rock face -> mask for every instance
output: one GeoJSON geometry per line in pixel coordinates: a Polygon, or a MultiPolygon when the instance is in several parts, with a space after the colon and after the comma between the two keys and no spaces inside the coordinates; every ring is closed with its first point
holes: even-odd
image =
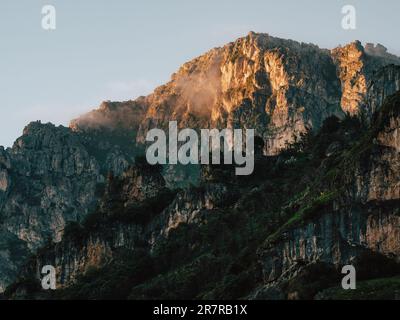
{"type": "Polygon", "coordinates": [[[138,142],[143,142],[147,130],[154,125],[163,128],[170,119],[176,119],[181,127],[211,127],[256,128],[256,134],[266,139],[267,154],[274,154],[296,135],[310,127],[318,128],[327,116],[341,113],[340,104],[340,82],[336,75],[336,68],[329,51],[320,49],[313,45],[302,44],[292,41],[277,39],[264,34],[250,33],[248,37],[240,39],[221,48],[214,49],[202,56],[184,65],[172,78],[171,82],[157,89],[147,100],[149,106],[138,137],[138,142]]]}
{"type": "MultiPolygon", "coordinates": [[[[300,227],[288,229],[277,241],[267,243],[266,247],[260,249],[260,261],[263,267],[265,286],[257,295],[267,296],[271,289],[278,287],[283,283],[296,277],[303,268],[318,263],[324,263],[338,268],[348,264],[354,264],[362,254],[377,254],[398,261],[400,256],[400,218],[399,214],[400,188],[400,164],[399,141],[398,137],[400,126],[400,95],[398,93],[387,101],[380,113],[375,115],[372,127],[372,134],[364,144],[364,148],[354,166],[343,170],[342,175],[348,174],[350,183],[343,196],[333,203],[332,207],[320,213],[319,217],[310,221],[300,227]]],[[[296,292],[286,292],[286,298],[291,296],[298,297],[296,292]]]]}
{"type": "MultiPolygon", "coordinates": [[[[163,236],[167,236],[171,230],[178,228],[180,224],[200,223],[205,216],[207,216],[208,210],[211,210],[215,208],[228,197],[228,188],[222,184],[209,184],[201,188],[191,189],[185,190],[179,193],[171,204],[161,215],[157,223],[162,226],[160,233],[163,236]]],[[[158,237],[156,233],[154,237],[158,237]]]]}
{"type": "MultiPolygon", "coordinates": [[[[36,272],[43,261],[57,264],[61,283],[66,285],[91,266],[100,266],[110,261],[118,248],[134,249],[138,242],[152,248],[158,239],[166,238],[182,224],[200,224],[234,192],[223,182],[205,181],[205,187],[180,190],[171,198],[170,192],[176,185],[176,175],[194,178],[197,168],[188,168],[187,172],[164,168],[164,177],[135,163],[135,157],[143,151],[146,133],[154,127],[167,129],[169,121],[176,120],[181,128],[254,128],[265,143],[264,155],[277,156],[290,143],[310,128],[317,132],[329,116],[344,118],[346,113],[360,116],[372,125],[377,121],[374,117],[385,99],[400,89],[400,59],[388,53],[384,46],[367,44],[365,48],[358,41],[332,50],[321,49],[314,45],[285,40],[251,32],[248,36],[211,51],[183,65],[172,77],[170,82],[158,88],[148,96],[125,102],[103,102],[100,108],[72,121],[69,128],[34,122],[26,127],[23,134],[10,149],[0,148],[0,242],[5,245],[1,247],[0,292],[14,280],[25,258],[48,243],[53,243],[53,251],[37,259],[36,272]],[[69,239],[62,240],[66,226],[71,222],[83,222],[88,215],[97,210],[102,214],[96,217],[103,219],[112,211],[121,211],[127,219],[141,220],[136,224],[113,224],[110,238],[95,232],[78,245],[69,239]],[[137,210],[149,213],[150,218],[139,215],[137,210]],[[166,207],[159,208],[153,203],[162,203],[166,207]]],[[[350,195],[359,206],[350,210],[337,205],[335,218],[328,213],[307,225],[288,233],[289,240],[278,243],[273,251],[262,252],[262,263],[266,281],[275,281],[291,270],[296,260],[319,261],[336,265],[349,261],[359,246],[388,255],[397,253],[398,234],[395,230],[398,223],[390,208],[386,210],[372,206],[370,202],[398,201],[399,195],[399,117],[392,111],[387,121],[379,120],[383,127],[375,128],[374,148],[366,160],[354,168],[354,181],[350,195]],[[344,252],[337,249],[344,244],[351,249],[344,252]]],[[[338,143],[327,150],[328,156],[339,151],[342,146],[338,143]]]]}
{"type": "Polygon", "coordinates": [[[319,218],[301,227],[290,230],[284,235],[285,239],[262,251],[260,258],[262,265],[266,288],[275,287],[284,281],[294,278],[301,269],[316,263],[324,263],[338,267],[355,263],[357,257],[370,250],[390,257],[398,257],[400,253],[400,232],[399,225],[400,219],[396,211],[391,208],[386,209],[384,204],[377,206],[368,205],[344,209],[324,214],[319,218]]]}
{"type": "Polygon", "coordinates": [[[373,124],[374,132],[371,151],[367,158],[360,162],[355,171],[356,179],[354,190],[354,198],[358,201],[364,203],[374,201],[382,202],[393,201],[400,199],[400,178],[399,174],[400,156],[400,142],[399,138],[400,122],[397,94],[385,102],[384,108],[374,119],[373,124]]]}
{"type": "MultiPolygon", "coordinates": [[[[82,275],[92,268],[99,268],[111,260],[118,249],[132,250],[145,241],[147,232],[141,224],[136,225],[115,222],[111,219],[105,224],[104,229],[94,231],[86,236],[82,236],[83,229],[73,229],[75,224],[70,225],[70,230],[66,229],[63,241],[51,244],[47,249],[37,256],[33,264],[29,265],[28,274],[36,274],[39,278],[42,263],[56,266],[57,272],[57,283],[62,287],[74,281],[78,275],[82,275]]],[[[97,219],[93,223],[105,223],[101,219],[110,216],[114,210],[118,215],[123,211],[126,216],[129,212],[129,208],[149,199],[155,198],[164,188],[165,183],[160,173],[147,165],[130,166],[121,176],[114,177],[111,173],[107,180],[106,189],[98,207],[97,219]]]]}
{"type": "Polygon", "coordinates": [[[364,109],[368,119],[372,119],[372,116],[384,102],[384,99],[389,96],[400,90],[400,67],[395,65],[389,65],[381,69],[380,69],[373,74],[372,79],[369,83],[367,92],[366,105],[369,107],[364,109]]]}
{"type": "MultiPolygon", "coordinates": [[[[79,135],[66,128],[38,122],[33,122],[26,127],[21,137],[17,140],[12,148],[5,150],[0,148],[0,211],[1,225],[0,238],[8,239],[10,233],[16,237],[33,252],[49,241],[60,241],[67,222],[81,220],[96,207],[98,199],[101,194],[101,189],[105,182],[105,173],[110,171],[118,174],[132,162],[128,155],[105,140],[97,140],[97,145],[93,143],[93,137],[88,135],[79,135]],[[101,158],[102,153],[107,156],[106,161],[101,158]]],[[[15,251],[15,256],[11,253],[8,258],[10,262],[10,268],[20,265],[22,257],[15,251]]],[[[10,271],[0,282],[3,288],[12,278],[10,271]]]]}
{"type": "Polygon", "coordinates": [[[340,47],[332,50],[332,55],[335,62],[337,64],[342,88],[341,106],[344,111],[353,114],[359,113],[361,107],[366,107],[364,105],[368,87],[373,72],[384,66],[396,61],[377,54],[368,45],[366,49],[364,49],[360,42],[356,41],[344,47],[340,47]]]}
{"type": "Polygon", "coordinates": [[[170,82],[156,89],[153,94],[132,102],[128,113],[126,105],[102,108],[74,121],[73,125],[84,122],[86,127],[91,127],[90,119],[95,119],[92,126],[97,127],[99,120],[110,125],[121,122],[121,114],[135,114],[135,124],[139,124],[138,144],[144,143],[147,131],[153,127],[168,128],[168,121],[177,120],[180,127],[201,128],[255,128],[257,134],[266,141],[266,154],[275,154],[306,129],[318,129],[325,118],[334,115],[341,116],[345,111],[354,114],[366,112],[370,117],[384,97],[394,93],[398,87],[398,69],[392,68],[384,70],[375,78],[374,72],[389,64],[400,64],[399,58],[386,52],[382,46],[375,47],[369,43],[365,49],[359,41],[329,51],[313,45],[275,38],[265,34],[258,34],[251,32],[248,36],[211,51],[183,65],[172,77],[170,82]],[[373,87],[372,91],[367,88],[373,87]]]}
{"type": "Polygon", "coordinates": [[[24,135],[16,141],[15,145],[9,152],[11,165],[8,170],[11,180],[6,201],[2,205],[2,217],[5,222],[5,227],[11,232],[17,234],[20,239],[26,241],[32,249],[42,244],[48,239],[59,239],[65,222],[69,220],[78,220],[88,212],[93,205],[95,186],[102,181],[97,163],[88,153],[76,137],[71,134],[67,128],[56,128],[51,125],[42,125],[38,123],[33,123],[24,130],[24,135]]]}
{"type": "Polygon", "coordinates": [[[332,50],[332,55],[338,67],[342,89],[341,106],[344,111],[353,114],[358,114],[365,111],[370,117],[383,102],[382,96],[386,97],[396,92],[399,88],[398,78],[399,74],[398,68],[392,67],[385,68],[381,70],[382,67],[392,64],[399,64],[398,58],[382,51],[379,46],[375,48],[369,44],[364,49],[360,42],[356,41],[344,47],[340,47],[332,50]],[[374,74],[379,70],[380,74],[374,74]],[[378,102],[373,100],[378,98],[378,102]]]}
{"type": "Polygon", "coordinates": [[[71,284],[76,280],[78,276],[84,275],[87,271],[98,268],[105,265],[111,261],[120,248],[127,250],[133,250],[141,240],[143,229],[137,226],[132,227],[117,226],[113,226],[113,232],[112,237],[105,237],[104,234],[95,234],[81,242],[74,240],[68,240],[54,244],[44,252],[36,256],[36,259],[28,267],[24,266],[20,269],[30,276],[40,277],[41,273],[41,267],[45,265],[52,265],[56,267],[58,289],[65,287],[71,284]]]}
{"type": "Polygon", "coordinates": [[[120,178],[109,177],[106,191],[99,207],[98,217],[94,222],[100,225],[100,229],[92,228],[86,235],[82,236],[85,232],[82,228],[72,232],[67,230],[62,241],[51,245],[37,255],[34,261],[24,267],[24,273],[29,276],[34,275],[39,278],[41,267],[46,264],[56,266],[58,288],[67,287],[75,282],[78,276],[82,275],[92,268],[98,269],[110,263],[120,250],[134,251],[141,247],[151,251],[156,241],[168,237],[169,232],[177,228],[182,224],[194,224],[199,223],[208,215],[207,211],[216,207],[226,198],[227,187],[221,184],[208,185],[204,188],[197,188],[171,193],[167,201],[160,199],[164,196],[165,188],[165,182],[159,171],[147,165],[137,165],[130,167],[120,178]],[[132,223],[131,219],[135,221],[141,221],[134,218],[131,208],[139,206],[145,215],[150,216],[149,223],[145,224],[141,222],[132,223]],[[151,208],[143,207],[143,204],[154,199],[158,208],[157,215],[151,217],[151,208]],[[110,221],[100,219],[110,217],[110,221]],[[113,217],[116,213],[121,219],[113,217]]]}
{"type": "Polygon", "coordinates": [[[149,198],[156,197],[160,189],[165,188],[165,182],[161,174],[157,175],[147,175],[142,172],[147,170],[142,167],[135,166],[130,168],[122,174],[122,178],[124,182],[122,190],[122,197],[127,200],[123,202],[128,206],[132,203],[139,202],[149,198]]]}

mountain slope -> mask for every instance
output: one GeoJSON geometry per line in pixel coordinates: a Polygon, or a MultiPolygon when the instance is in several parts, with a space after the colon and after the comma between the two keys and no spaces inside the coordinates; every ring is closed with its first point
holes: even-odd
{"type": "MultiPolygon", "coordinates": [[[[399,275],[400,265],[396,262],[400,252],[399,206],[400,192],[399,159],[400,92],[388,99],[376,117],[372,128],[364,127],[357,118],[347,117],[343,120],[333,117],[326,120],[318,134],[307,134],[302,140],[277,156],[268,157],[257,156],[255,176],[249,177],[235,177],[231,166],[207,166],[203,168],[202,185],[187,190],[169,191],[158,181],[162,179],[159,169],[139,163],[120,179],[110,178],[106,192],[98,212],[88,216],[84,223],[69,230],[60,243],[47,247],[28,265],[21,281],[7,292],[8,296],[19,297],[27,294],[27,285],[36,281],[30,278],[42,264],[57,265],[59,285],[63,286],[52,295],[30,288],[28,294],[36,298],[112,298],[151,299],[216,298],[311,299],[322,290],[339,285],[341,265],[355,264],[359,281],[399,275]],[[146,181],[147,196],[137,197],[143,192],[138,181],[146,181]]],[[[320,294],[319,298],[328,298],[330,290],[320,294]]]]}
{"type": "MultiPolygon", "coordinates": [[[[141,249],[145,260],[165,261],[177,241],[189,242],[178,251],[179,265],[165,265],[145,275],[150,278],[159,273],[162,278],[149,285],[139,276],[128,290],[133,297],[150,295],[148,289],[175,278],[173,270],[188,271],[198,268],[198,262],[214,263],[222,268],[213,274],[234,287],[238,280],[260,285],[261,274],[275,274],[274,279],[287,269],[260,268],[255,253],[268,236],[275,234],[285,224],[287,216],[309,204],[333,200],[337,190],[322,190],[321,198],[312,196],[310,189],[315,170],[325,165],[323,154],[349,148],[358,142],[363,125],[349,121],[346,112],[375,125],[374,114],[379,114],[384,99],[400,89],[400,75],[399,58],[389,54],[382,47],[364,46],[357,42],[329,51],[313,45],[275,38],[265,34],[250,33],[248,36],[211,51],[183,65],[168,83],[156,89],[151,95],[126,102],[105,102],[96,110],[71,122],[70,129],[37,122],[31,123],[11,149],[0,149],[0,242],[4,243],[4,262],[0,266],[0,291],[15,280],[26,258],[40,248],[48,248],[38,254],[37,262],[58,262],[60,284],[69,285],[83,272],[96,268],[105,267],[116,254],[126,258],[120,251],[141,249]],[[263,152],[268,158],[259,155],[258,168],[252,177],[237,180],[227,168],[202,168],[200,178],[196,175],[198,168],[164,168],[162,172],[152,172],[138,161],[147,131],[153,127],[166,128],[169,120],[178,120],[180,127],[206,128],[211,127],[256,128],[256,133],[264,142],[263,152]],[[300,139],[319,132],[325,120],[334,115],[343,120],[354,141],[349,140],[345,129],[341,130],[342,137],[326,151],[317,140],[307,146],[308,154],[290,154],[300,139]],[[144,180],[150,184],[150,195],[138,189],[144,180]],[[210,227],[211,221],[226,227],[226,233],[210,227]],[[231,261],[239,270],[233,273],[224,269],[231,261]],[[76,235],[81,242],[70,242],[69,232],[76,235]],[[296,199],[293,209],[285,201],[292,197],[296,199]],[[199,182],[201,186],[188,188],[188,181],[199,182]],[[232,248],[228,249],[220,238],[214,239],[219,233],[232,248]],[[306,159],[315,152],[317,156],[315,162],[306,159]],[[201,243],[188,244],[197,235],[201,243]],[[240,267],[230,260],[237,257],[240,267]],[[130,292],[134,285],[139,285],[137,291],[130,292]],[[219,253],[225,251],[228,256],[219,257],[219,253]],[[238,257],[236,251],[243,251],[243,257],[238,257]],[[178,186],[184,186],[184,190],[173,190],[178,186]],[[193,253],[191,247],[203,249],[193,253]]],[[[374,138],[391,151],[377,156],[373,152],[366,161],[370,167],[356,166],[358,175],[355,186],[347,191],[352,202],[390,201],[398,199],[396,186],[398,139],[396,135],[396,117],[391,128],[383,129],[374,138]]],[[[200,289],[191,294],[214,297],[227,295],[229,290],[216,287],[211,290],[200,289]]],[[[245,286],[235,297],[249,295],[252,288],[245,286]]],[[[284,251],[286,243],[276,245],[278,258],[284,251]]]]}

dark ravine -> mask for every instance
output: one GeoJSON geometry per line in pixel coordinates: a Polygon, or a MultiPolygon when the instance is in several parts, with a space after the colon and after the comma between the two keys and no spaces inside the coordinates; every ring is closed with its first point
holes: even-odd
{"type": "MultiPolygon", "coordinates": [[[[183,65],[167,84],[158,88],[149,96],[126,102],[105,102],[96,110],[71,122],[70,128],[35,122],[29,124],[11,149],[0,149],[0,289],[10,298],[85,298],[111,297],[119,281],[125,282],[120,298],[268,298],[293,299],[312,298],[321,291],[335,286],[340,265],[354,262],[362,268],[373,260],[387,277],[396,275],[400,244],[398,201],[400,197],[400,118],[399,114],[400,60],[380,47],[364,46],[357,42],[329,51],[313,45],[275,38],[265,34],[250,33],[247,37],[213,50],[183,65]],[[141,157],[145,133],[153,127],[165,128],[169,120],[177,120],[181,127],[253,127],[264,142],[263,155],[258,154],[254,176],[241,178],[235,177],[230,167],[157,168],[148,166],[141,157]],[[59,288],[54,296],[37,289],[41,265],[56,265],[59,288]],[[301,286],[302,280],[328,273],[327,281],[317,282],[313,287],[301,286]],[[167,295],[165,290],[173,281],[185,289],[176,288],[167,295]],[[102,290],[90,287],[89,282],[100,285],[102,290]],[[106,277],[115,271],[117,276],[111,280],[106,277]]],[[[374,274],[364,273],[364,279],[379,278],[374,274]]]]}

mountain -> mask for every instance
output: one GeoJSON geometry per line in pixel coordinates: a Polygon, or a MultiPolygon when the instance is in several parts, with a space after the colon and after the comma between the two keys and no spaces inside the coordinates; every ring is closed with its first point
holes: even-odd
{"type": "Polygon", "coordinates": [[[368,45],[365,50],[359,41],[329,51],[313,45],[275,38],[265,34],[258,34],[251,32],[248,36],[240,39],[221,48],[216,48],[185,64],[173,75],[170,82],[156,89],[153,94],[139,99],[127,105],[109,104],[72,122],[72,128],[86,128],[97,127],[101,124],[106,127],[123,127],[129,129],[138,129],[137,142],[143,143],[148,130],[154,127],[167,128],[169,120],[177,120],[181,128],[255,128],[257,134],[266,141],[266,154],[275,154],[302,133],[311,128],[319,129],[326,118],[332,115],[342,116],[346,112],[353,114],[365,112],[369,115],[374,107],[368,98],[380,97],[380,105],[383,98],[399,89],[399,76],[397,68],[382,69],[380,77],[392,77],[385,88],[382,84],[375,84],[377,91],[373,97],[368,97],[369,87],[373,85],[374,73],[383,67],[391,64],[400,65],[400,58],[385,52],[382,46],[368,45]],[[135,121],[129,120],[135,116],[135,121]]]}
{"type": "Polygon", "coordinates": [[[400,59],[388,53],[384,46],[367,44],[364,48],[359,41],[331,50],[253,32],[221,48],[216,48],[182,66],[167,83],[148,96],[125,102],[103,102],[100,108],[72,121],[69,128],[36,122],[29,124],[11,149],[0,149],[0,240],[1,245],[0,288],[8,297],[105,298],[289,298],[294,299],[335,297],[338,280],[342,264],[355,263],[364,281],[382,277],[394,282],[399,270],[396,262],[400,247],[400,231],[398,227],[399,173],[399,121],[400,59]],[[163,167],[150,166],[142,158],[146,133],[152,128],[166,128],[170,120],[177,120],[180,128],[255,128],[262,144],[257,154],[254,175],[247,177],[235,177],[231,166],[163,167]],[[58,283],[62,288],[52,295],[37,289],[40,267],[46,264],[56,265],[58,283]]]}

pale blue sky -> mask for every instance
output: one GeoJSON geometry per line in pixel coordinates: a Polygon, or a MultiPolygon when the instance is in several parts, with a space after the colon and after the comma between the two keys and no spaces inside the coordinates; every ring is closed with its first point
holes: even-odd
{"type": "Polygon", "coordinates": [[[199,1],[185,0],[112,0],[0,0],[0,145],[11,146],[27,123],[34,120],[50,121],[54,123],[67,125],[69,120],[96,107],[103,100],[126,100],[149,93],[154,87],[167,81],[172,73],[183,63],[216,46],[220,46],[252,31],[265,32],[275,36],[313,43],[329,48],[358,39],[364,42],[379,42],[388,47],[391,52],[400,54],[399,20],[400,0],[358,0],[323,0],[203,0],[199,1]],[[41,9],[44,4],[55,5],[57,12],[57,30],[47,32],[41,28],[41,9]],[[355,5],[357,12],[357,30],[346,31],[341,28],[341,7],[346,4],[355,5]]]}

